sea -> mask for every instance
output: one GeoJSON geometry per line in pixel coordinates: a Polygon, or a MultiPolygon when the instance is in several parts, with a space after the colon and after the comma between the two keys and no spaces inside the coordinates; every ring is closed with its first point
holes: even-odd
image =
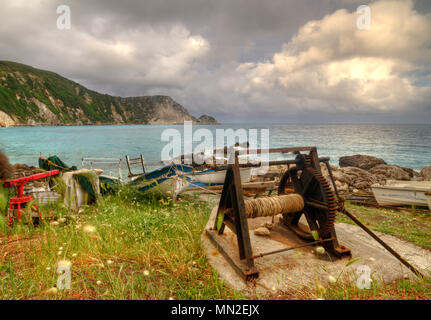
{"type": "MultiPolygon", "coordinates": [[[[319,156],[330,157],[331,164],[338,166],[339,157],[348,155],[365,154],[381,158],[388,163],[410,168],[420,171],[424,166],[431,165],[431,125],[389,124],[225,124],[221,125],[193,125],[193,132],[200,129],[207,129],[213,134],[215,146],[217,132],[229,129],[235,130],[244,129],[249,134],[254,130],[258,135],[258,142],[267,131],[270,147],[287,147],[316,146],[319,156]]],[[[22,163],[37,166],[39,156],[58,155],[67,165],[75,165],[80,169],[82,162],[82,158],[107,158],[124,159],[125,155],[136,157],[143,154],[148,167],[157,167],[160,162],[162,149],[170,142],[163,141],[173,130],[184,136],[184,125],[99,125],[97,126],[56,126],[34,127],[16,127],[0,128],[0,148],[8,156],[11,163],[22,163]]],[[[195,140],[194,146],[200,142],[195,140]]]]}

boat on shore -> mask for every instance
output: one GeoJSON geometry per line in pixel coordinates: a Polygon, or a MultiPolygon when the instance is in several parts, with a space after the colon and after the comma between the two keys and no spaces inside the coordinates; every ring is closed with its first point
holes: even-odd
{"type": "Polygon", "coordinates": [[[371,186],[375,199],[379,205],[384,205],[397,206],[402,205],[413,206],[427,206],[431,209],[431,200],[426,193],[431,193],[431,181],[397,181],[388,181],[386,185],[380,185],[376,184],[371,186]]]}
{"type": "Polygon", "coordinates": [[[192,172],[192,168],[183,165],[171,164],[133,178],[129,185],[136,187],[141,191],[145,192],[151,190],[159,192],[167,196],[170,196],[175,198],[190,185],[191,179],[187,175],[188,172],[192,172]]]}
{"type": "MultiPolygon", "coordinates": [[[[204,171],[188,173],[187,175],[193,180],[191,181],[197,181],[203,184],[212,185],[223,184],[225,180],[227,170],[217,170],[212,169],[208,170],[204,170],[204,171]]],[[[250,182],[251,178],[252,168],[240,168],[241,182],[245,183],[250,182]]]]}

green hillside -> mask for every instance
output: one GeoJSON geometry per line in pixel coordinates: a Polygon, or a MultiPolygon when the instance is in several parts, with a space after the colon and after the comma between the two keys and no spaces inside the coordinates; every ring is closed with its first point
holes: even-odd
{"type": "Polygon", "coordinates": [[[206,116],[197,119],[190,115],[187,110],[168,96],[147,96],[126,98],[116,97],[92,91],[73,81],[67,79],[53,72],[38,69],[22,64],[6,61],[0,61],[0,112],[0,125],[73,125],[96,124],[124,124],[181,123],[185,120],[192,120],[198,123],[217,123],[214,118],[206,116]]]}

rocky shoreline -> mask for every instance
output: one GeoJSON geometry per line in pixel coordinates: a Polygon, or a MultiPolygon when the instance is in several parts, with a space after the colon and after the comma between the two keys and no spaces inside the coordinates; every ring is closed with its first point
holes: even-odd
{"type": "MultiPolygon", "coordinates": [[[[409,168],[405,168],[394,164],[388,164],[382,159],[366,155],[354,155],[339,158],[339,167],[331,165],[331,169],[335,183],[339,192],[343,194],[368,194],[372,192],[371,185],[376,184],[384,185],[390,180],[413,181],[431,181],[431,166],[426,166],[419,172],[409,168]]],[[[37,173],[41,169],[23,164],[13,164],[13,177],[16,178],[37,173]]],[[[270,167],[270,175],[280,175],[286,170],[285,166],[270,167]]],[[[326,165],[321,163],[322,174],[329,180],[330,178],[326,165]]]]}
{"type": "MultiPolygon", "coordinates": [[[[332,173],[338,190],[343,193],[359,193],[363,192],[368,193],[372,192],[371,186],[377,183],[384,186],[390,180],[415,181],[431,181],[431,166],[426,166],[419,172],[409,168],[405,168],[394,164],[388,164],[382,159],[371,156],[358,154],[358,155],[339,157],[339,167],[331,166],[332,173]]],[[[321,164],[322,172],[324,176],[329,177],[328,171],[325,165],[321,164]]]]}

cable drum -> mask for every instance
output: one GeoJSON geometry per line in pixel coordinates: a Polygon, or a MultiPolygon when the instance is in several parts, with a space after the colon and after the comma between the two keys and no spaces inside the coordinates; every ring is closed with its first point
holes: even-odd
{"type": "Polygon", "coordinates": [[[291,194],[285,195],[271,197],[267,197],[248,200],[244,200],[245,211],[248,218],[253,218],[270,216],[274,216],[280,214],[286,214],[301,211],[304,209],[304,201],[301,195],[297,194],[291,194]]]}

